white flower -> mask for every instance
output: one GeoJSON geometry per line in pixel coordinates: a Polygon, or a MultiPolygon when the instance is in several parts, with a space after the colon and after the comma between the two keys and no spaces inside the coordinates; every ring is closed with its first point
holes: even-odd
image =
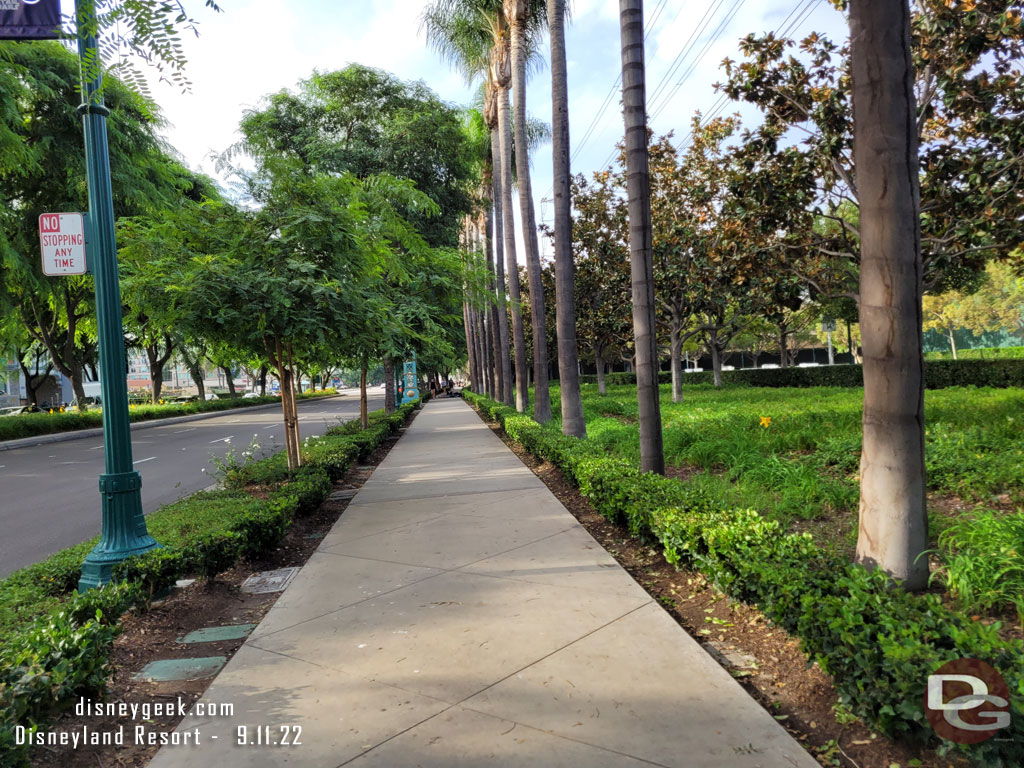
{"type": "Polygon", "coordinates": [[[204,473],[206,472],[206,468],[205,467],[201,469],[201,472],[204,473]]]}

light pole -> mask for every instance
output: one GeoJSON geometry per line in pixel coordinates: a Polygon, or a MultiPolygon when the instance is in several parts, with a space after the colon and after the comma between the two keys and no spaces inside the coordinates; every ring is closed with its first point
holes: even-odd
{"type": "Polygon", "coordinates": [[[81,69],[83,102],[78,110],[83,116],[89,204],[88,229],[90,256],[95,286],[104,431],[105,473],[99,476],[102,519],[100,540],[84,561],[78,587],[80,592],[109,583],[113,566],[132,556],[144,553],[159,546],[148,533],[141,503],[141,476],[133,469],[125,365],[124,341],[106,124],[109,113],[102,96],[102,72],[97,42],[98,28],[94,0],[76,0],[76,20],[81,69]]]}

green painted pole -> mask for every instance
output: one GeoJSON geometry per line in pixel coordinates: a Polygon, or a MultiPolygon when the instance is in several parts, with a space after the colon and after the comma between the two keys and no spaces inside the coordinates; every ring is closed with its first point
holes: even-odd
{"type": "Polygon", "coordinates": [[[99,476],[102,518],[101,539],[84,561],[78,588],[81,592],[109,583],[113,566],[131,556],[144,553],[160,545],[148,534],[141,502],[141,476],[133,469],[123,329],[106,124],[109,111],[104,105],[94,0],[75,0],[83,102],[78,111],[83,115],[89,200],[88,255],[95,284],[106,474],[99,476]]]}

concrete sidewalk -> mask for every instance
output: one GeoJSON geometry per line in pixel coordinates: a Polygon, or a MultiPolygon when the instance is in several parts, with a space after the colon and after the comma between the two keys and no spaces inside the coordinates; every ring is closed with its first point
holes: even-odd
{"type": "Polygon", "coordinates": [[[178,731],[200,730],[199,746],[163,747],[150,768],[264,766],[369,768],[519,766],[523,768],[667,766],[742,768],[814,768],[818,764],[617,564],[462,400],[431,401],[362,489],[291,585],[201,698],[203,702],[235,705],[229,718],[186,717],[178,731]],[[251,743],[257,726],[269,726],[272,741],[282,740],[281,726],[301,726],[300,745],[235,744],[242,725],[251,743]]]}

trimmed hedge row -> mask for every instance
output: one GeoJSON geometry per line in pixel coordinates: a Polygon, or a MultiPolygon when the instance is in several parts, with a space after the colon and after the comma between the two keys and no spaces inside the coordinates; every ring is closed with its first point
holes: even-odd
{"type": "MultiPolygon", "coordinates": [[[[957,356],[959,360],[982,360],[1005,359],[1024,359],[1024,346],[1014,346],[1012,347],[989,347],[958,350],[957,356]]],[[[953,360],[952,351],[939,351],[924,354],[927,361],[939,360],[953,360]]]]}
{"type": "MultiPolygon", "coordinates": [[[[931,361],[925,364],[925,389],[938,389],[959,386],[993,387],[997,388],[1024,387],[1024,359],[931,361]]],[[[804,368],[748,369],[733,371],[723,371],[721,375],[723,384],[759,387],[795,387],[800,388],[826,386],[845,387],[863,387],[862,365],[835,365],[804,368]]],[[[607,386],[636,384],[635,373],[617,372],[605,375],[607,386]]],[[[684,373],[684,384],[714,384],[713,372],[684,373]]],[[[659,384],[671,383],[671,373],[659,370],[659,384]]],[[[596,383],[596,375],[583,375],[580,383],[596,383]]]]}
{"type": "Polygon", "coordinates": [[[567,437],[500,403],[466,391],[464,397],[530,452],[559,466],[604,517],[626,524],[632,534],[660,542],[670,563],[697,569],[733,598],[758,606],[767,617],[800,639],[803,650],[831,676],[843,703],[865,722],[888,735],[925,743],[937,741],[923,708],[927,677],[946,661],[959,658],[983,658],[1000,671],[1011,688],[1012,726],[992,740],[968,748],[943,741],[939,749],[966,753],[975,765],[1011,767],[1024,764],[1024,642],[1001,640],[995,628],[973,621],[964,613],[946,608],[936,594],[912,595],[891,587],[884,574],[847,562],[819,549],[808,534],[786,534],[778,522],[765,519],[753,510],[724,510],[680,481],[653,474],[642,474],[626,460],[606,456],[583,440],[567,437]]]}
{"type": "Polygon", "coordinates": [[[368,431],[343,425],[318,439],[309,440],[303,448],[304,466],[294,472],[280,471],[280,454],[246,466],[228,481],[238,489],[251,482],[275,485],[265,501],[238,490],[201,492],[171,507],[216,508],[214,523],[197,525],[179,514],[161,515],[162,509],[149,517],[150,527],[155,536],[163,518],[173,518],[176,534],[173,544],[166,546],[117,565],[113,584],[59,601],[58,590],[73,591],[80,564],[92,541],[61,552],[42,563],[15,573],[0,583],[4,590],[13,583],[21,595],[19,607],[7,616],[17,618],[33,608],[48,609],[29,624],[7,634],[0,646],[0,768],[20,768],[28,763],[28,748],[16,745],[15,726],[21,724],[34,729],[48,721],[80,696],[101,696],[109,678],[109,656],[119,617],[130,608],[147,606],[152,598],[186,575],[197,574],[210,579],[243,559],[253,560],[270,552],[285,535],[293,518],[316,510],[351,463],[369,455],[403,424],[417,405],[409,404],[388,415],[374,414],[368,431]],[[37,582],[40,600],[34,604],[25,594],[25,579],[45,573],[56,574],[51,581],[37,582]]]}

